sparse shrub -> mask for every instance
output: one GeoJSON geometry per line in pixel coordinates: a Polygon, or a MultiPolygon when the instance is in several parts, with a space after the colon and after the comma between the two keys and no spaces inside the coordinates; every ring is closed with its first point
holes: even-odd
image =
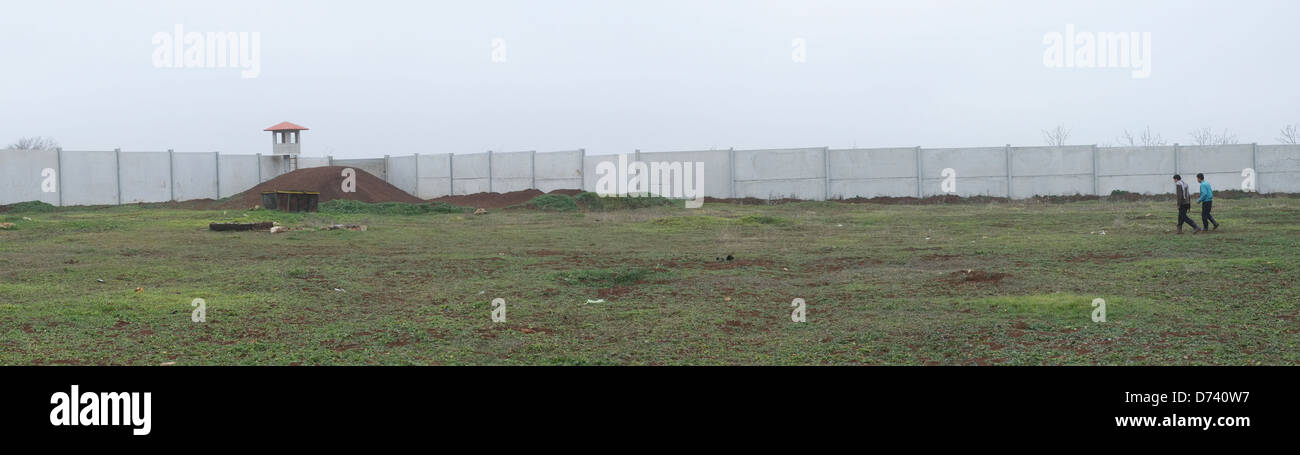
{"type": "Polygon", "coordinates": [[[745,224],[783,225],[790,224],[791,221],[783,218],[765,215],[747,215],[740,218],[740,223],[745,224]]]}
{"type": "Polygon", "coordinates": [[[562,194],[545,194],[536,197],[524,204],[526,207],[546,211],[557,211],[561,212],[574,211],[578,210],[578,206],[573,197],[562,194]]]}
{"type": "Polygon", "coordinates": [[[366,214],[389,215],[418,215],[432,213],[466,213],[469,209],[441,202],[418,204],[395,202],[372,203],[350,200],[337,199],[318,204],[318,209],[321,213],[338,214],[366,214]]]}
{"type": "Polygon", "coordinates": [[[575,201],[584,208],[588,210],[603,210],[604,206],[603,202],[604,198],[593,192],[583,192],[573,196],[575,201]]]}
{"type": "Polygon", "coordinates": [[[637,197],[604,197],[592,192],[583,192],[574,196],[575,201],[587,210],[611,210],[636,209],[654,207],[679,207],[683,205],[682,201],[655,196],[637,197]]]}
{"type": "Polygon", "coordinates": [[[48,212],[57,211],[59,208],[53,205],[40,201],[27,201],[25,202],[20,202],[4,206],[2,206],[8,210],[0,210],[0,211],[23,212],[48,212]]]}

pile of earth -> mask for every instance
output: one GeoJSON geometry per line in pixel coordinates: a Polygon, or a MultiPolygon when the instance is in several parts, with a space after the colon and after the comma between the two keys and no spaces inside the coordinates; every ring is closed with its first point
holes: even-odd
{"type": "MultiPolygon", "coordinates": [[[[527,189],[518,191],[502,193],[489,192],[461,195],[444,196],[428,200],[431,202],[441,202],[457,206],[488,209],[509,207],[524,204],[539,196],[546,194],[536,189],[527,189]]],[[[581,193],[581,190],[561,189],[552,191],[548,194],[561,194],[571,196],[581,193]]]]}
{"type": "Polygon", "coordinates": [[[230,198],[219,207],[223,209],[248,209],[262,204],[262,193],[268,191],[298,191],[319,192],[319,202],[323,203],[331,200],[342,199],[373,203],[388,202],[423,203],[426,202],[390,184],[382,179],[357,168],[352,168],[355,172],[355,192],[343,192],[342,185],[344,179],[342,172],[349,167],[337,166],[300,169],[278,176],[230,198]]]}

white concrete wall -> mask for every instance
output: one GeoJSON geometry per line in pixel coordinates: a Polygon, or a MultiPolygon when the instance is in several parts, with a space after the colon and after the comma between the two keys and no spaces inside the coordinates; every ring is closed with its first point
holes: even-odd
{"type": "Polygon", "coordinates": [[[452,153],[444,154],[419,154],[418,159],[418,180],[416,190],[413,194],[422,199],[429,199],[449,195],[451,191],[451,165],[452,153]]]}
{"type": "Polygon", "coordinates": [[[580,150],[568,151],[536,153],[534,167],[536,175],[536,184],[538,189],[544,192],[548,192],[559,189],[583,189],[583,168],[582,157],[584,152],[580,150]]]}
{"type": "Polygon", "coordinates": [[[97,205],[118,204],[117,195],[118,184],[116,152],[110,151],[62,151],[63,205],[97,205]]]}
{"type": "MultiPolygon", "coordinates": [[[[283,157],[274,155],[260,155],[261,173],[261,181],[265,182],[278,176],[284,173],[287,168],[287,166],[283,157]]],[[[300,167],[302,158],[300,157],[300,167]]]]}
{"type": "Polygon", "coordinates": [[[220,198],[228,197],[245,191],[259,184],[259,163],[256,155],[224,155],[220,155],[219,174],[220,182],[219,186],[220,198]]]}
{"type": "Polygon", "coordinates": [[[1293,193],[1300,193],[1300,145],[1258,145],[1256,149],[1255,165],[1257,189],[1262,193],[1284,192],[1293,193]]]}
{"type": "MultiPolygon", "coordinates": [[[[1152,194],[1172,193],[1171,177],[1176,171],[1190,180],[1201,171],[1217,190],[1241,189],[1243,169],[1254,167],[1259,192],[1300,192],[1300,145],[1239,145],[1095,148],[1091,146],[1039,147],[820,149],[729,150],[628,153],[627,161],[705,163],[705,194],[714,197],[736,197],[821,199],[838,198],[916,195],[918,152],[924,197],[941,194],[942,169],[953,168],[957,173],[957,193],[962,196],[983,195],[1020,198],[1042,195],[1094,194],[1106,195],[1115,190],[1152,194]]],[[[56,152],[0,151],[0,204],[37,200],[59,204],[59,192],[41,192],[42,169],[55,169],[64,205],[117,204],[120,177],[122,203],[167,201],[174,192],[176,200],[229,197],[280,174],[287,168],[281,156],[219,155],[212,153],[176,153],[152,152],[70,151],[56,152]]],[[[400,189],[426,199],[445,195],[516,191],[535,186],[544,191],[559,189],[595,189],[597,164],[606,160],[617,163],[618,155],[589,155],[581,150],[545,153],[519,152],[493,153],[490,186],[488,154],[422,154],[373,159],[334,160],[334,165],[352,167],[386,178],[400,189]]],[[[328,157],[299,157],[299,168],[329,165],[328,157]]]]}
{"type": "Polygon", "coordinates": [[[489,158],[487,153],[477,153],[479,154],[453,155],[453,185],[453,194],[461,195],[492,191],[489,182],[489,158]]]}
{"type": "Polygon", "coordinates": [[[172,170],[174,177],[174,191],[175,200],[182,201],[196,199],[219,199],[218,192],[216,153],[174,153],[172,170]]]}
{"type": "MultiPolygon", "coordinates": [[[[637,155],[629,155],[629,160],[634,156],[639,156],[641,161],[649,166],[654,163],[663,163],[680,162],[684,165],[688,164],[703,163],[704,174],[703,187],[704,195],[710,197],[727,198],[732,197],[731,166],[732,150],[713,150],[709,151],[651,152],[641,152],[637,155]]],[[[675,177],[668,179],[667,185],[676,185],[675,177]]],[[[672,193],[668,189],[662,193],[672,193]]],[[[696,178],[692,173],[692,179],[696,178]]]]}
{"type": "Polygon", "coordinates": [[[330,157],[312,157],[298,156],[297,168],[302,169],[318,167],[325,167],[330,165],[330,157]]]}
{"type": "Polygon", "coordinates": [[[334,166],[350,167],[364,171],[382,179],[386,179],[386,160],[383,158],[374,158],[372,159],[334,159],[334,166]]]}
{"type": "Polygon", "coordinates": [[[1174,189],[1172,177],[1175,173],[1175,146],[1158,146],[1156,147],[1116,147],[1098,148],[1098,195],[1108,195],[1117,190],[1143,194],[1159,194],[1172,193],[1174,189]]]}
{"type": "Polygon", "coordinates": [[[54,151],[12,150],[0,150],[0,204],[9,204],[30,201],[40,201],[54,205],[59,205],[59,195],[57,191],[57,185],[62,176],[58,175],[59,161],[58,153],[54,151]],[[41,185],[48,177],[41,175],[46,168],[52,170],[51,176],[55,185],[56,192],[44,192],[41,185]]]}
{"type": "Polygon", "coordinates": [[[491,166],[492,192],[503,193],[528,189],[533,186],[533,152],[528,151],[520,152],[496,152],[491,154],[491,166]]]}
{"type": "Polygon", "coordinates": [[[980,148],[952,148],[922,149],[922,197],[947,194],[942,191],[941,184],[946,178],[941,174],[944,169],[950,168],[956,171],[956,195],[965,197],[974,196],[990,196],[1005,197],[1007,193],[1007,147],[982,147],[980,148]]]}
{"type": "Polygon", "coordinates": [[[735,150],[734,185],[737,197],[751,197],[767,199],[776,198],[825,199],[827,195],[827,185],[826,148],[800,148],[793,149],[735,150]]]}
{"type": "Polygon", "coordinates": [[[1011,178],[1010,198],[1025,198],[1042,195],[1089,195],[1094,193],[1093,165],[1094,161],[1093,146],[1066,146],[1062,147],[1010,147],[1010,161],[1011,178]]]}
{"type": "Polygon", "coordinates": [[[851,149],[832,149],[828,151],[831,198],[878,197],[883,196],[896,197],[917,196],[917,184],[916,157],[919,149],[915,147],[901,148],[851,149]]]}
{"type": "Polygon", "coordinates": [[[418,185],[418,158],[415,154],[408,156],[390,156],[388,159],[388,176],[387,181],[394,186],[410,194],[416,194],[418,185]]]}
{"type": "Polygon", "coordinates": [[[1249,144],[1239,144],[1235,145],[1203,146],[1179,146],[1179,171],[1196,192],[1195,177],[1196,173],[1204,173],[1206,179],[1215,190],[1222,190],[1241,189],[1242,171],[1253,166],[1253,146],[1249,144]]]}
{"type": "Polygon", "coordinates": [[[122,199],[122,203],[157,202],[165,202],[171,200],[171,179],[169,154],[165,152],[124,152],[119,155],[122,199]]]}

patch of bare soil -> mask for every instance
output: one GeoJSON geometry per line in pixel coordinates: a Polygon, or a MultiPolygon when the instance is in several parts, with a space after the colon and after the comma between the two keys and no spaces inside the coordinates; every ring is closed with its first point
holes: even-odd
{"type": "Polygon", "coordinates": [[[734,259],[736,260],[711,261],[704,264],[705,270],[720,270],[747,267],[770,267],[775,264],[773,261],[764,259],[734,259]]]}
{"type": "Polygon", "coordinates": [[[949,274],[947,281],[957,283],[985,283],[998,284],[1002,280],[1010,276],[1008,273],[983,271],[985,270],[972,269],[974,270],[962,270],[953,272],[949,274]]]}

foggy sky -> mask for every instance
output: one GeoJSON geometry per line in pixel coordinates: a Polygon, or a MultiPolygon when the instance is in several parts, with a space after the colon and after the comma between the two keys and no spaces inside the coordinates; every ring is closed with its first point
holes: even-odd
{"type": "Polygon", "coordinates": [[[422,153],[587,149],[589,154],[728,148],[1042,145],[1042,130],[1061,124],[1072,130],[1071,144],[1111,144],[1122,129],[1152,128],[1170,142],[1189,143],[1193,128],[1228,129],[1244,142],[1275,143],[1281,126],[1300,122],[1300,33],[1294,29],[1300,1],[1004,1],[582,1],[441,1],[3,2],[0,18],[0,147],[22,136],[52,136],[66,149],[174,150],[178,152],[269,153],[270,137],[261,129],[285,120],[312,128],[302,135],[305,156],[368,157],[422,153]],[[1150,32],[1151,77],[1135,80],[1125,68],[1048,68],[1043,64],[1045,33],[1064,33],[1068,24],[1087,32],[1150,32]],[[155,68],[153,36],[177,25],[196,32],[259,32],[260,75],[246,80],[232,68],[155,68]],[[492,63],[492,39],[504,39],[506,62],[492,63]],[[792,40],[805,41],[806,62],[792,62],[792,40]]]}

